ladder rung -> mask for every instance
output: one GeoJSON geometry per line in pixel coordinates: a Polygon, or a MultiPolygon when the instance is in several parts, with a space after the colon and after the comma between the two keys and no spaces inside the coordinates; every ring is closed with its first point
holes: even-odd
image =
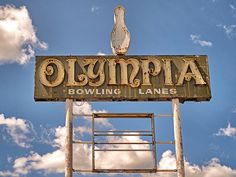
{"type": "Polygon", "coordinates": [[[126,144],[153,144],[149,142],[94,142],[94,144],[121,144],[119,145],[126,144]]]}
{"type": "Polygon", "coordinates": [[[152,151],[154,150],[148,149],[96,149],[93,151],[152,151]]]}
{"type": "Polygon", "coordinates": [[[152,136],[152,134],[94,134],[94,136],[152,136]]]}
{"type": "Polygon", "coordinates": [[[109,132],[116,133],[116,132],[120,133],[121,132],[128,132],[133,133],[131,132],[137,133],[135,132],[139,133],[140,132],[145,132],[150,133],[153,131],[147,130],[101,130],[103,131],[99,130],[95,130],[94,132],[101,133],[106,132],[104,133],[109,132]]]}

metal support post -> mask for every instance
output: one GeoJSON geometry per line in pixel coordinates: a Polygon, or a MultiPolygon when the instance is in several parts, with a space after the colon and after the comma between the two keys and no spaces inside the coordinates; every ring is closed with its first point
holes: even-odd
{"type": "Polygon", "coordinates": [[[73,117],[73,100],[71,99],[66,99],[66,123],[65,121],[66,131],[65,148],[65,177],[72,177],[73,173],[73,154],[73,146],[72,142],[73,138],[73,127],[72,123],[73,117]]]}
{"type": "Polygon", "coordinates": [[[174,128],[175,147],[176,155],[176,163],[177,173],[177,177],[185,177],[184,163],[183,152],[182,136],[181,127],[180,111],[179,104],[179,99],[172,99],[173,118],[174,128]]]}
{"type": "Polygon", "coordinates": [[[156,149],[156,144],[155,129],[155,118],[153,113],[152,115],[151,121],[152,131],[152,144],[153,156],[154,162],[155,172],[157,169],[157,164],[156,149]]]}
{"type": "Polygon", "coordinates": [[[96,170],[95,169],[95,139],[94,134],[95,130],[94,132],[95,127],[94,122],[95,124],[94,115],[93,113],[92,120],[92,171],[96,170]]]}

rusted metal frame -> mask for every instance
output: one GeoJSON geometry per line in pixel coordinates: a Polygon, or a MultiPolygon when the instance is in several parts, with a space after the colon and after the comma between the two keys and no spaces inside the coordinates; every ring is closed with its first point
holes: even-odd
{"type": "MultiPolygon", "coordinates": [[[[153,113],[151,118],[152,127],[152,131],[149,131],[143,130],[143,132],[151,132],[153,133],[149,135],[152,136],[152,142],[141,143],[139,142],[106,142],[95,142],[95,136],[98,135],[94,133],[97,132],[113,132],[111,131],[96,131],[94,128],[95,122],[94,118],[95,118],[93,114],[92,121],[92,137],[93,141],[91,142],[87,141],[83,142],[74,140],[73,142],[75,143],[84,144],[92,144],[93,151],[92,164],[92,171],[90,170],[73,170],[76,172],[87,172],[106,173],[146,173],[165,172],[175,172],[178,170],[174,169],[157,169],[156,150],[156,144],[174,144],[174,141],[158,142],[155,141],[155,122],[154,120],[155,116],[153,113]],[[155,155],[153,155],[154,157],[155,168],[153,169],[96,169],[95,166],[95,151],[151,151],[154,152],[155,155]],[[152,150],[150,149],[97,149],[95,150],[95,144],[152,144],[153,149],[152,150]]],[[[140,136],[140,134],[126,134],[129,135],[135,135],[140,136]]],[[[114,131],[117,132],[129,132],[128,130],[126,131],[114,131]]],[[[107,134],[105,135],[108,136],[112,134],[107,134]]],[[[135,131],[130,131],[130,132],[134,132],[135,131]]],[[[120,134],[116,134],[117,136],[120,134]]],[[[125,134],[121,134],[119,135],[123,135],[125,134]]]]}
{"type": "Polygon", "coordinates": [[[147,149],[96,149],[93,151],[151,151],[153,150],[147,149]]]}
{"type": "Polygon", "coordinates": [[[138,134],[94,134],[94,136],[152,136],[152,134],[140,134],[136,133],[138,134]]]}
{"type": "Polygon", "coordinates": [[[94,127],[95,129],[94,120],[94,113],[92,116],[92,169],[94,172],[95,168],[95,153],[94,149],[95,151],[95,147],[94,140],[95,142],[94,133],[94,127]]]}
{"type": "MultiPolygon", "coordinates": [[[[100,143],[98,141],[98,143],[94,141],[94,138],[97,136],[152,136],[153,138],[153,132],[156,130],[148,131],[150,130],[146,131],[147,130],[139,131],[139,130],[134,133],[134,131],[127,131],[129,130],[121,131],[98,131],[94,130],[94,126],[93,129],[93,145],[98,144],[100,143]],[[132,132],[131,134],[127,134],[128,132],[132,132]],[[108,134],[110,133],[117,133],[115,134],[108,134]],[[120,134],[120,133],[125,132],[124,134],[120,134]],[[150,133],[151,131],[151,135],[150,133]]],[[[131,114],[133,113],[126,114],[122,113],[120,114],[106,114],[106,116],[102,115],[98,114],[93,114],[93,126],[94,124],[95,118],[100,118],[98,115],[102,116],[101,118],[110,118],[111,115],[113,116],[112,118],[131,118],[129,117],[136,118],[150,118],[154,119],[154,114],[142,114],[144,113],[138,114],[131,114]]],[[[93,153],[94,155],[96,151],[104,152],[107,151],[148,151],[154,151],[151,149],[93,149],[94,153],[93,153]]],[[[99,172],[97,171],[101,169],[96,169],[94,164],[93,172],[99,172]]],[[[100,144],[119,144],[117,143],[106,143],[104,142],[100,144]]],[[[146,169],[150,172],[151,171],[155,171],[156,168],[155,166],[155,169],[146,169]]],[[[128,143],[122,142],[122,144],[134,144],[134,143],[126,142],[128,143]]],[[[123,168],[121,172],[128,172],[128,170],[124,169],[123,168]]],[[[144,144],[152,144],[153,146],[153,141],[152,143],[148,142],[149,143],[141,143],[144,144]]],[[[139,142],[135,142],[135,143],[140,144],[142,144],[139,142]]],[[[135,170],[132,172],[135,172],[136,168],[135,170]]],[[[118,171],[116,170],[115,170],[116,172],[118,171]]],[[[155,129],[153,126],[152,127],[155,129]]],[[[112,170],[114,169],[109,169],[112,170]]],[[[154,140],[155,142],[155,139],[154,140]]],[[[95,165],[95,162],[94,163],[95,165]]]]}
{"type": "Polygon", "coordinates": [[[152,147],[154,162],[154,169],[157,169],[157,164],[156,149],[156,144],[155,129],[155,123],[154,114],[152,114],[151,124],[152,130],[152,147]]]}

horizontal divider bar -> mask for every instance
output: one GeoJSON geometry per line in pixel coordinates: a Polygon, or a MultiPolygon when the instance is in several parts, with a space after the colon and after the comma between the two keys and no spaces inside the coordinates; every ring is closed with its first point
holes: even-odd
{"type": "Polygon", "coordinates": [[[131,117],[129,116],[121,117],[113,116],[115,117],[108,116],[110,117],[94,117],[94,119],[150,119],[153,117],[139,117],[135,116],[131,117]]]}
{"type": "Polygon", "coordinates": [[[114,133],[119,132],[148,132],[149,133],[153,131],[147,130],[101,130],[103,131],[98,130],[94,130],[94,132],[100,133],[101,131],[101,133],[106,132],[110,132],[114,133]]]}
{"type": "Polygon", "coordinates": [[[175,141],[157,141],[156,144],[175,144],[175,141]]]}
{"type": "Polygon", "coordinates": [[[93,172],[98,173],[155,173],[156,171],[156,169],[94,169],[93,172]]]}
{"type": "Polygon", "coordinates": [[[152,136],[152,134],[94,134],[94,136],[152,136]]]}
{"type": "Polygon", "coordinates": [[[83,169],[85,170],[79,169],[73,169],[73,172],[86,173],[94,173],[92,172],[97,173],[148,173],[165,172],[177,172],[177,169],[99,169],[89,170],[83,169]]]}
{"type": "Polygon", "coordinates": [[[94,149],[94,151],[154,151],[151,149],[94,149]]]}
{"type": "MultiPolygon", "coordinates": [[[[172,118],[173,116],[173,114],[155,114],[154,117],[157,118],[164,118],[165,117],[170,118],[168,117],[172,118]]],[[[88,117],[92,118],[93,115],[91,114],[73,114],[74,117],[88,117]]],[[[118,118],[116,117],[99,117],[100,118],[118,118]]],[[[152,118],[150,117],[140,117],[143,118],[152,118]]],[[[125,118],[131,118],[129,117],[122,117],[125,118]]],[[[97,117],[95,117],[95,118],[99,118],[97,117]]],[[[136,118],[138,117],[133,117],[136,118]]]]}
{"type": "Polygon", "coordinates": [[[74,117],[91,117],[92,119],[92,114],[73,114],[74,117]]]}
{"type": "Polygon", "coordinates": [[[156,172],[177,172],[177,169],[157,169],[156,172]]]}
{"type": "Polygon", "coordinates": [[[157,114],[153,116],[157,118],[166,117],[171,117],[169,118],[173,117],[173,114],[157,114]]]}
{"type": "Polygon", "coordinates": [[[73,143],[80,144],[92,144],[92,141],[83,141],[73,140],[73,143]]]}
{"type": "MultiPolygon", "coordinates": [[[[151,142],[94,142],[94,144],[154,144],[151,142]]],[[[91,141],[83,141],[73,140],[73,143],[80,144],[93,144],[93,142],[91,141]]],[[[165,141],[161,142],[163,141],[154,142],[157,144],[175,144],[175,141],[165,141]]]]}
{"type": "Polygon", "coordinates": [[[143,142],[106,142],[108,143],[104,142],[94,142],[94,144],[121,144],[119,145],[126,144],[153,144],[151,142],[147,142],[141,143],[143,142]]]}
{"type": "Polygon", "coordinates": [[[153,114],[151,113],[94,113],[93,116],[94,114],[94,118],[152,118],[153,114]]]}

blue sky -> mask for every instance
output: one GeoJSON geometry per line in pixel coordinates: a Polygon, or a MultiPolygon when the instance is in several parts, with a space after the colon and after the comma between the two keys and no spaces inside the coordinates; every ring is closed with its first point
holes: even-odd
{"type": "MultiPolygon", "coordinates": [[[[63,134],[65,107],[64,103],[48,102],[35,102],[33,98],[34,84],[34,73],[35,55],[93,55],[102,54],[111,55],[110,36],[113,26],[113,10],[118,5],[123,5],[126,10],[126,24],[131,34],[131,42],[128,55],[208,55],[211,84],[212,98],[210,102],[187,102],[181,105],[181,111],[184,148],[188,176],[193,175],[193,167],[200,167],[194,170],[198,176],[212,176],[216,177],[227,176],[231,177],[236,176],[236,97],[235,93],[236,79],[235,71],[236,67],[236,2],[232,0],[184,0],[180,1],[168,0],[131,0],[127,1],[117,0],[102,0],[58,1],[54,0],[26,1],[0,0],[0,103],[0,176],[63,176],[63,162],[58,163],[63,157],[63,134]]],[[[111,112],[140,112],[171,113],[171,102],[142,102],[138,103],[126,102],[119,103],[103,102],[95,103],[85,103],[81,106],[75,105],[75,111],[80,112],[104,111],[111,112]]],[[[162,140],[173,140],[172,123],[171,119],[156,119],[157,137],[162,140]]],[[[170,162],[173,158],[174,150],[172,146],[157,147],[158,158],[163,163],[159,165],[165,167],[165,161],[170,162]]],[[[84,139],[89,138],[89,120],[84,118],[75,120],[79,127],[77,133],[84,139]]],[[[121,130],[125,125],[118,122],[99,122],[100,126],[108,128],[112,126],[121,130]]],[[[145,128],[143,124],[139,122],[133,122],[132,128],[145,128]]],[[[87,152],[90,147],[78,148],[78,152],[87,152]]],[[[103,160],[110,162],[108,156],[104,155],[103,160]]],[[[84,159],[85,168],[89,162],[84,159]]],[[[131,159],[131,154],[125,154],[131,159]]],[[[87,157],[77,156],[83,158],[87,157]]]]}

